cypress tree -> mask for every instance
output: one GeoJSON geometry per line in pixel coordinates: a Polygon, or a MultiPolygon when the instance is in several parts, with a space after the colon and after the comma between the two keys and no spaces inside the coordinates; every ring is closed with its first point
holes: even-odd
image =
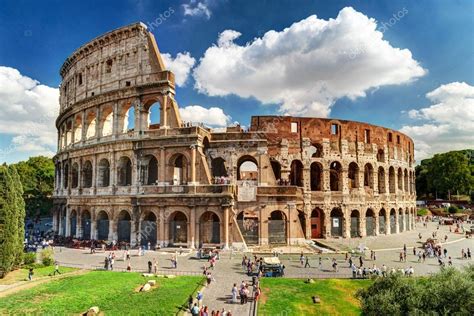
{"type": "Polygon", "coordinates": [[[12,205],[11,193],[13,189],[12,179],[10,175],[8,167],[5,164],[0,167],[0,242],[0,274],[2,277],[11,270],[14,266],[17,253],[18,221],[12,205]]]}

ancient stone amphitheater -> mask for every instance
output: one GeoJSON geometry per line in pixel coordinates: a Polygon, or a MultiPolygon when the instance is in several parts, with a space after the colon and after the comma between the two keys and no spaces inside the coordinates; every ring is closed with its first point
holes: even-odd
{"type": "Polygon", "coordinates": [[[60,113],[56,123],[58,134],[58,152],[54,159],[56,167],[56,185],[54,195],[54,229],[60,235],[82,238],[168,246],[197,247],[201,245],[222,246],[294,244],[317,238],[350,238],[401,233],[414,227],[415,205],[413,142],[409,137],[391,129],[346,120],[276,116],[252,116],[249,130],[245,131],[238,126],[227,127],[224,131],[215,131],[202,125],[182,122],[175,96],[175,82],[173,73],[166,69],[154,38],[144,24],[138,23],[106,33],[77,49],[61,66],[60,113]]]}

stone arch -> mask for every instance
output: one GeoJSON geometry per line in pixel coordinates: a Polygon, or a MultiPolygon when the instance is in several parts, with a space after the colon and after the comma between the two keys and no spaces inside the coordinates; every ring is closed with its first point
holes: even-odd
{"type": "Polygon", "coordinates": [[[384,168],[380,166],[378,169],[378,192],[381,193],[386,193],[385,180],[385,172],[384,168]]]}
{"type": "Polygon", "coordinates": [[[121,210],[117,218],[117,236],[118,242],[123,242],[130,243],[131,241],[131,222],[132,220],[130,212],[127,210],[121,210]]]}
{"type": "Polygon", "coordinates": [[[186,244],[188,237],[187,227],[188,223],[188,219],[185,213],[180,211],[175,211],[170,215],[169,220],[169,240],[172,245],[177,244],[186,244]]]}
{"type": "Polygon", "coordinates": [[[390,193],[394,193],[396,192],[395,181],[395,170],[393,166],[390,166],[389,171],[389,191],[390,193]]]}
{"type": "Polygon", "coordinates": [[[200,242],[206,244],[220,244],[220,221],[219,216],[215,213],[211,211],[205,211],[201,216],[199,220],[199,232],[200,242]]]}
{"type": "Polygon", "coordinates": [[[376,234],[376,218],[374,210],[370,208],[369,207],[366,211],[365,217],[366,225],[366,236],[375,236],[376,234]]]}
{"type": "Polygon", "coordinates": [[[86,130],[86,139],[90,139],[94,137],[96,137],[96,131],[97,119],[95,110],[92,109],[87,112],[86,113],[86,126],[85,124],[86,130]]]}
{"type": "Polygon", "coordinates": [[[398,168],[397,175],[398,190],[401,191],[403,191],[403,172],[401,168],[398,168]]]}
{"type": "Polygon", "coordinates": [[[322,191],[323,185],[323,166],[318,162],[313,162],[310,167],[311,183],[311,191],[322,191]]]}
{"type": "Polygon", "coordinates": [[[381,209],[380,210],[378,215],[379,227],[379,233],[382,234],[388,234],[386,227],[387,219],[387,213],[385,209],[383,208],[381,209]]]}
{"type": "Polygon", "coordinates": [[[73,209],[70,214],[70,219],[69,217],[70,223],[70,236],[74,236],[73,237],[77,236],[77,214],[76,210],[73,209]]]}
{"type": "Polygon", "coordinates": [[[268,218],[268,236],[269,244],[287,244],[287,224],[286,217],[285,213],[279,210],[274,210],[276,211],[271,212],[268,218]]]}
{"type": "Polygon", "coordinates": [[[130,158],[126,156],[122,156],[119,160],[118,162],[117,171],[117,184],[120,186],[128,186],[132,185],[132,164],[130,158]]]}
{"type": "Polygon", "coordinates": [[[359,168],[356,162],[351,162],[348,167],[348,181],[349,189],[359,188],[359,168]]]}
{"type": "Polygon", "coordinates": [[[252,156],[248,155],[243,155],[245,156],[240,157],[237,164],[237,180],[247,180],[258,181],[258,164],[256,159],[252,156]]]}
{"type": "Polygon", "coordinates": [[[237,216],[237,222],[240,230],[245,241],[247,245],[258,245],[259,241],[259,219],[257,213],[253,212],[249,212],[241,211],[237,216]]]}
{"type": "Polygon", "coordinates": [[[149,242],[151,246],[155,246],[157,242],[157,218],[154,212],[148,211],[143,214],[142,219],[140,225],[140,240],[142,246],[147,246],[149,242]]]}
{"type": "Polygon", "coordinates": [[[392,234],[396,233],[396,213],[395,209],[392,208],[390,211],[389,219],[390,223],[390,234],[392,234]]]}
{"type": "Polygon", "coordinates": [[[271,158],[270,161],[273,173],[274,173],[275,179],[277,181],[281,180],[281,165],[279,161],[273,158],[271,158]]]}
{"type": "Polygon", "coordinates": [[[156,184],[158,180],[158,161],[154,155],[148,154],[150,155],[145,155],[141,160],[142,165],[141,168],[141,179],[143,179],[144,183],[148,185],[156,184]]]}
{"type": "Polygon", "coordinates": [[[101,114],[100,112],[101,117],[100,124],[100,129],[101,133],[100,135],[104,137],[112,135],[113,131],[113,125],[114,115],[112,105],[105,105],[101,110],[101,114]]]}
{"type": "Polygon", "coordinates": [[[377,157],[376,158],[378,162],[384,163],[385,161],[385,157],[384,150],[382,149],[378,149],[377,153],[377,157]]]}
{"type": "Polygon", "coordinates": [[[372,164],[368,163],[366,163],[364,167],[364,187],[367,187],[371,189],[374,189],[374,170],[372,164]]]}
{"type": "Polygon", "coordinates": [[[361,218],[360,213],[358,210],[352,210],[350,215],[351,219],[350,232],[350,237],[352,238],[361,236],[360,227],[361,218]]]}
{"type": "Polygon", "coordinates": [[[290,184],[295,186],[302,187],[304,186],[303,171],[303,165],[301,161],[299,160],[293,160],[291,164],[290,179],[290,184]]]}
{"type": "Polygon", "coordinates": [[[86,160],[83,165],[82,176],[82,185],[84,188],[88,188],[92,187],[93,181],[93,170],[92,163],[90,160],[86,160]]]}
{"type": "Polygon", "coordinates": [[[221,157],[216,157],[211,159],[211,165],[212,173],[213,177],[226,177],[228,176],[227,169],[225,165],[225,160],[221,157]]]}
{"type": "Polygon", "coordinates": [[[79,168],[78,163],[74,163],[72,164],[71,177],[71,181],[72,179],[71,186],[73,188],[77,188],[79,183],[79,168]]]}
{"type": "Polygon", "coordinates": [[[108,240],[109,234],[109,216],[107,212],[103,210],[102,210],[97,213],[96,218],[96,235],[98,240],[108,240]]]}
{"type": "Polygon", "coordinates": [[[171,173],[173,181],[173,185],[182,185],[187,183],[188,181],[188,160],[184,154],[176,154],[171,157],[170,161],[171,173]]]}
{"type": "Polygon", "coordinates": [[[344,215],[341,209],[339,208],[333,208],[331,211],[330,215],[331,223],[331,237],[342,237],[343,235],[344,215]]]}
{"type": "Polygon", "coordinates": [[[91,215],[89,211],[87,210],[83,210],[81,216],[81,222],[82,238],[85,240],[90,240],[91,238],[91,215]]]}
{"type": "Polygon", "coordinates": [[[108,187],[110,184],[110,164],[108,160],[104,158],[99,161],[98,168],[98,186],[101,187],[108,187]]]}
{"type": "Polygon", "coordinates": [[[333,191],[342,191],[342,165],[337,161],[333,161],[330,165],[330,190],[333,191]]]}
{"type": "Polygon", "coordinates": [[[323,210],[319,208],[315,208],[311,213],[311,238],[322,238],[323,236],[323,232],[324,214],[323,210]]]}
{"type": "Polygon", "coordinates": [[[63,188],[66,189],[68,188],[69,182],[69,165],[66,161],[66,163],[64,163],[64,177],[63,188]]]}

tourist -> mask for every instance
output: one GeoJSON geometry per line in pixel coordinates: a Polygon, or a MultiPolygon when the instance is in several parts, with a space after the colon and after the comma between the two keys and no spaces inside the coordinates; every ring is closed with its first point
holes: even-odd
{"type": "Polygon", "coordinates": [[[55,273],[61,274],[61,272],[59,270],[59,266],[58,262],[55,262],[55,266],[53,274],[53,276],[57,274],[55,273]]]}
{"type": "Polygon", "coordinates": [[[309,263],[309,259],[308,256],[306,256],[305,261],[305,267],[304,265],[305,268],[310,267],[311,267],[309,263]]]}
{"type": "Polygon", "coordinates": [[[238,292],[237,285],[235,282],[234,284],[231,291],[232,295],[232,302],[233,304],[237,303],[237,298],[238,292]]]}
{"type": "Polygon", "coordinates": [[[32,281],[33,276],[34,272],[33,273],[33,268],[29,268],[28,275],[28,280],[31,281],[32,281]]]}

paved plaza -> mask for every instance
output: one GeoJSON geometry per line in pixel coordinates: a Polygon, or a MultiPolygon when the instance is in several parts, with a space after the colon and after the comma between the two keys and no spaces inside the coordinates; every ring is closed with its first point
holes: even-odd
{"type": "MultiPolygon", "coordinates": [[[[370,249],[365,251],[364,266],[372,267],[375,263],[379,268],[384,264],[389,268],[407,268],[412,265],[416,275],[425,275],[439,271],[439,266],[436,258],[427,258],[424,263],[418,261],[418,257],[413,255],[413,246],[420,250],[421,244],[436,230],[439,240],[448,235],[447,243],[443,243],[443,247],[448,250],[448,256],[452,257],[453,266],[458,267],[468,264],[468,260],[461,259],[461,249],[474,251],[474,239],[467,239],[461,234],[449,233],[449,226],[439,226],[435,223],[428,223],[427,229],[418,222],[416,231],[405,232],[401,234],[348,240],[323,240],[333,247],[345,249],[357,249],[362,245],[370,249]],[[399,262],[399,255],[405,243],[407,247],[407,262],[399,262]],[[370,260],[370,250],[374,250],[377,256],[375,261],[370,260]],[[417,236],[422,233],[422,240],[417,236]]],[[[236,315],[246,315],[250,313],[251,304],[242,305],[229,303],[233,283],[240,284],[243,280],[250,281],[241,266],[242,257],[245,253],[239,252],[223,251],[212,274],[215,280],[211,285],[204,290],[203,304],[214,310],[223,309],[230,310],[236,315]]],[[[311,268],[302,268],[299,261],[299,248],[295,246],[290,248],[294,254],[284,253],[280,255],[280,260],[285,266],[285,276],[291,278],[320,278],[351,277],[351,271],[348,264],[345,260],[345,253],[308,254],[311,268]],[[338,271],[334,272],[331,267],[333,257],[338,261],[338,271]],[[322,267],[318,267],[319,257],[322,257],[322,267]]],[[[203,267],[208,265],[207,260],[196,259],[196,252],[184,249],[180,255],[179,250],[166,249],[161,251],[146,251],[143,256],[138,256],[138,250],[131,250],[131,261],[132,271],[147,271],[147,261],[158,260],[158,274],[202,274],[203,267]],[[178,269],[173,269],[171,263],[172,256],[177,254],[178,260],[178,269]]],[[[103,268],[105,256],[110,252],[98,252],[91,254],[89,249],[71,249],[55,247],[55,258],[63,265],[88,269],[103,268]]],[[[123,260],[123,251],[117,251],[114,270],[124,271],[128,263],[123,260]]],[[[354,262],[358,265],[358,257],[354,254],[355,258],[354,262]]],[[[245,254],[252,257],[252,253],[245,254]]],[[[264,254],[255,254],[259,257],[264,254]]]]}

